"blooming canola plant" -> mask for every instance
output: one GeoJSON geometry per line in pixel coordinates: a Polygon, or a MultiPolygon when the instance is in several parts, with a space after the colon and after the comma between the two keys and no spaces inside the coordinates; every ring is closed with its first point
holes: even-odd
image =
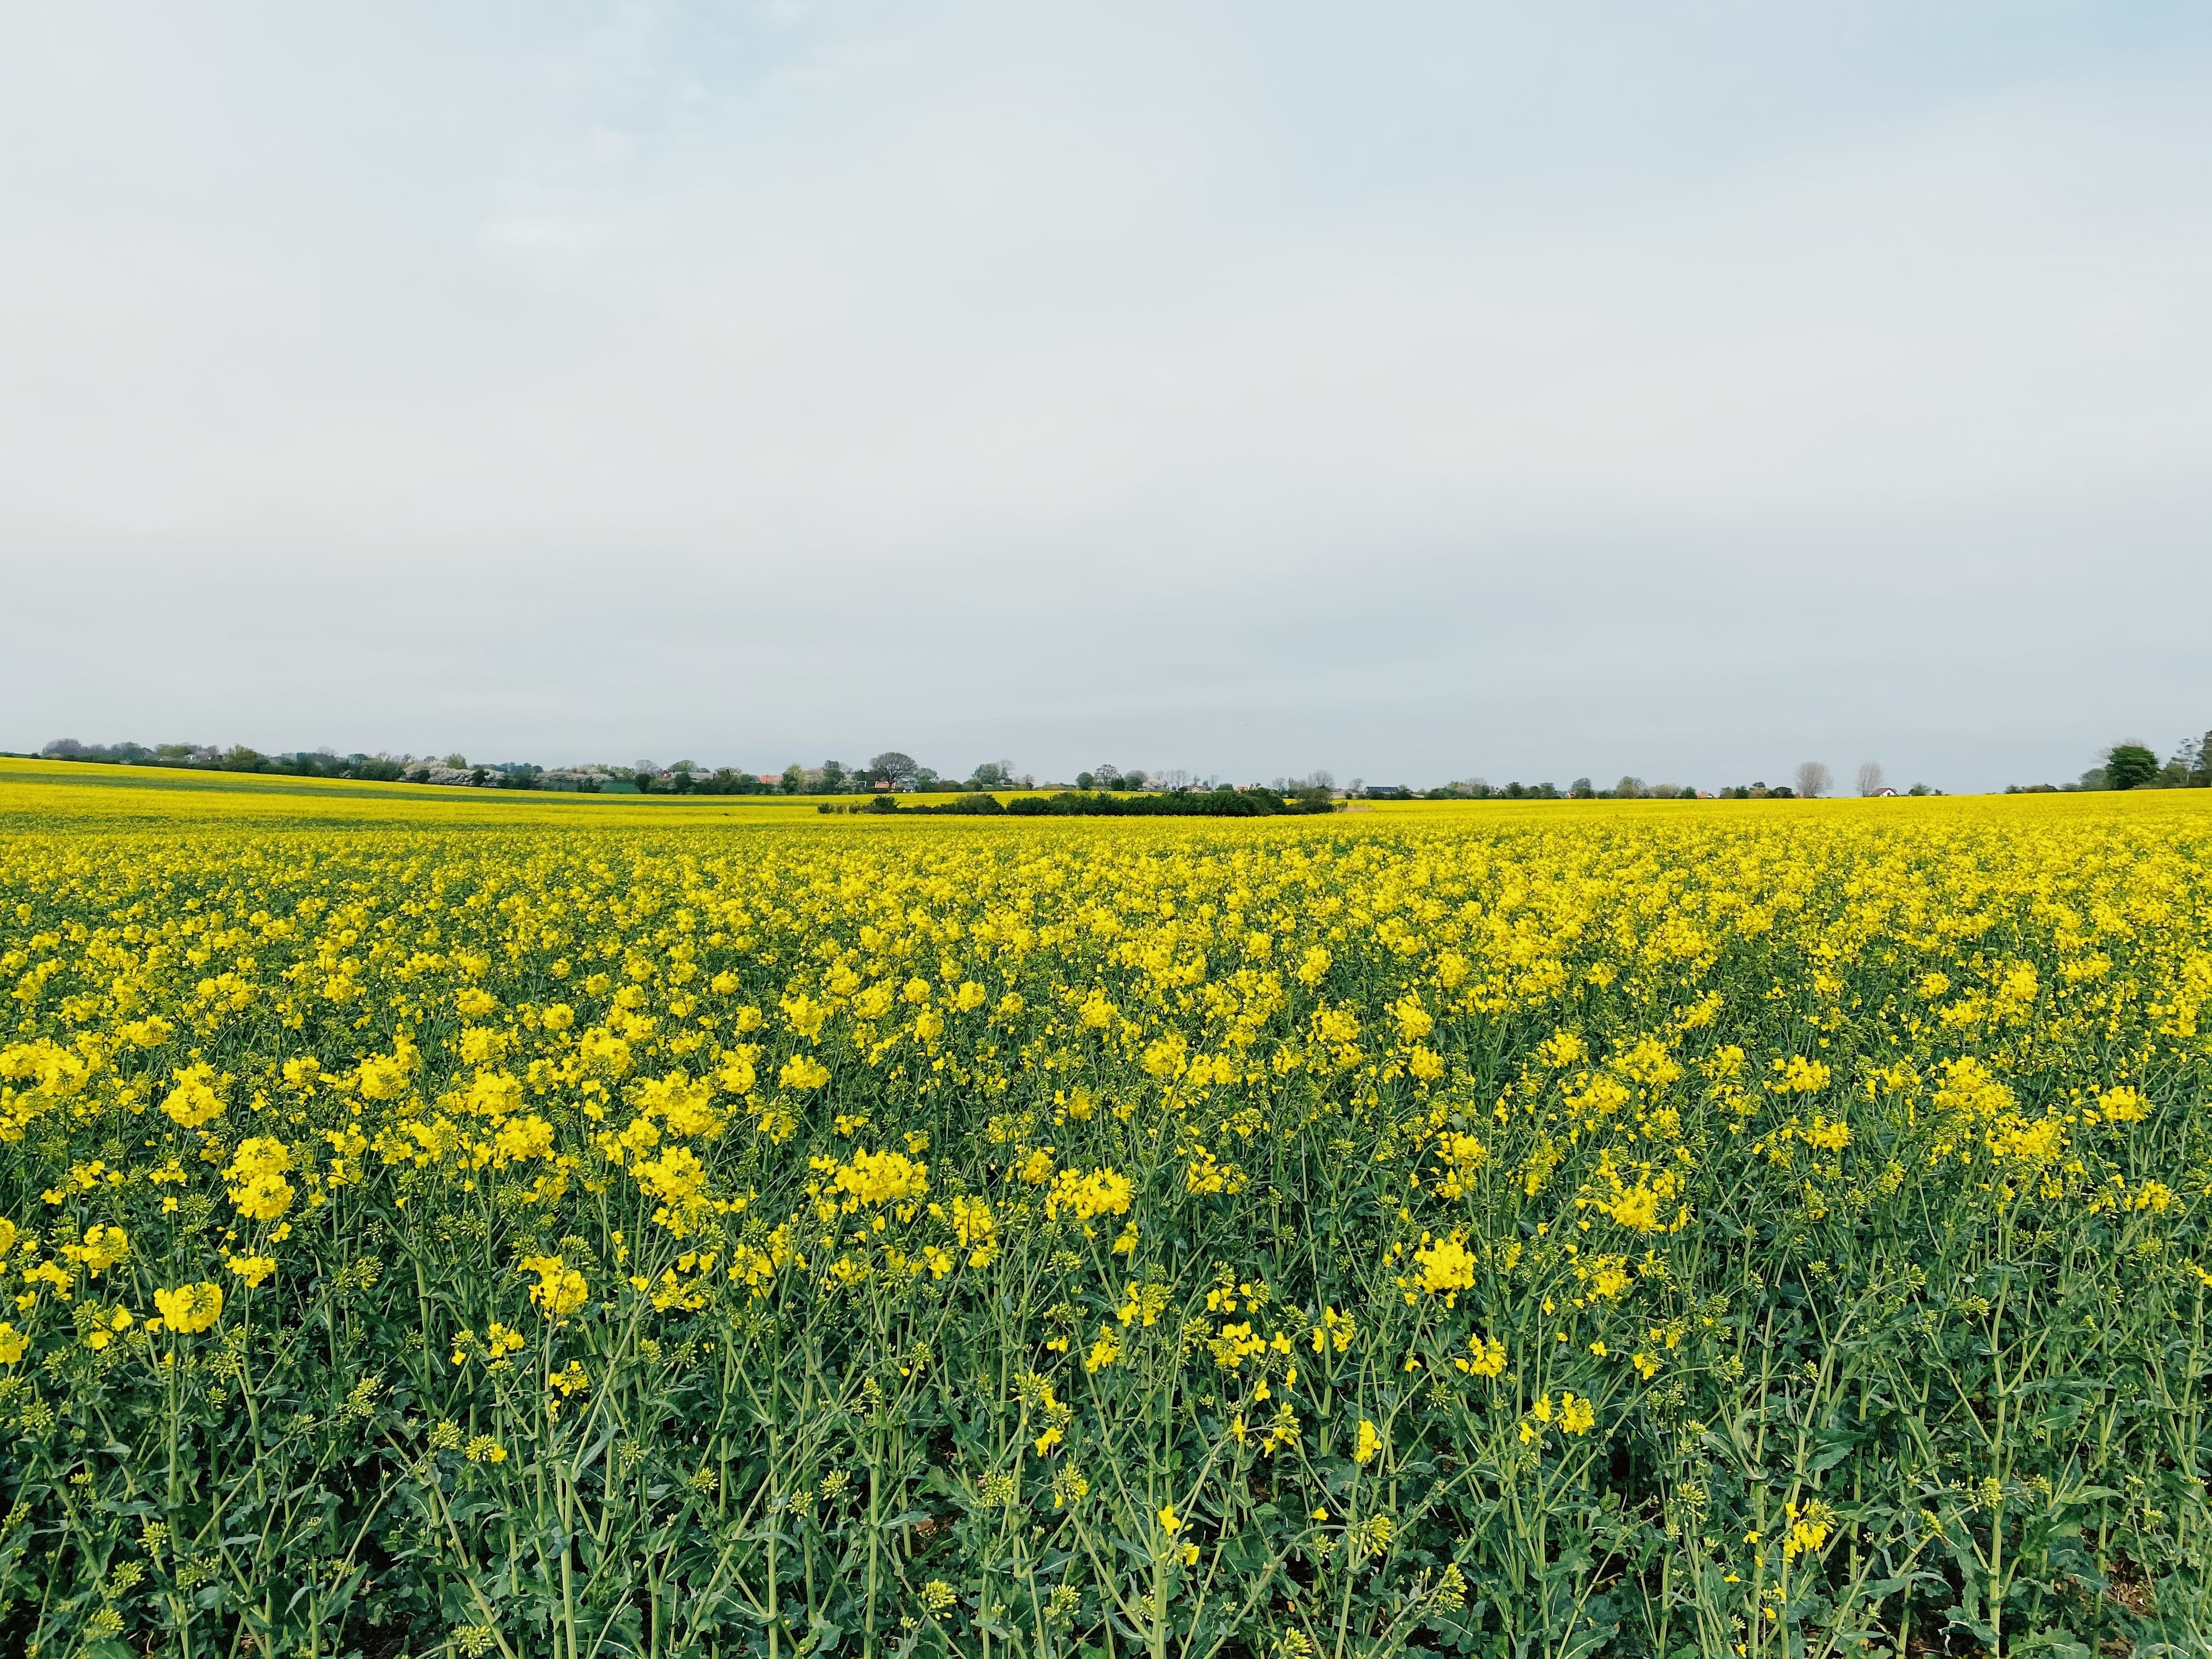
{"type": "Polygon", "coordinates": [[[367,794],[276,817],[249,795],[0,794],[0,1633],[37,1653],[968,1654],[1807,1653],[2206,1636],[2207,1000],[2212,1000],[2212,818],[2198,797],[1431,807],[1256,822],[740,822],[584,805],[441,812],[367,794]]]}

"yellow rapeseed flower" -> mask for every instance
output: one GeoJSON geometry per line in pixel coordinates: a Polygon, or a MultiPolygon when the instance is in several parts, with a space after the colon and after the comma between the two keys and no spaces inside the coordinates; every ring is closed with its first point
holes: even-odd
{"type": "Polygon", "coordinates": [[[211,1282],[200,1282],[173,1288],[156,1289],[154,1298],[165,1328],[172,1331],[196,1334],[211,1328],[220,1317],[223,1304],[223,1293],[220,1285],[211,1282]]]}

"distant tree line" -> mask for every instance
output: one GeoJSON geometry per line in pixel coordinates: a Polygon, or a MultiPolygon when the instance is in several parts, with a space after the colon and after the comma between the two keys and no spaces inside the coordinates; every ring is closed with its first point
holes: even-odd
{"type": "Polygon", "coordinates": [[[819,796],[891,793],[950,793],[968,790],[1013,789],[1033,787],[1033,778],[1014,774],[1011,761],[982,762],[963,780],[945,777],[901,751],[885,751],[862,766],[850,767],[834,758],[811,768],[793,762],[777,774],[761,774],[726,768],[707,770],[690,760],[678,760],[665,769],[651,761],[639,761],[629,768],[606,768],[615,789],[647,793],[819,796]]]}
{"type": "Polygon", "coordinates": [[[2054,793],[2087,791],[2124,791],[2135,789],[2212,787],[2212,730],[2201,738],[2184,738],[2170,758],[2161,764],[2153,750],[2136,739],[2124,739],[2106,747],[2097,765],[2083,772],[2075,781],[2062,785],[2043,784],[2008,787],[2006,793],[2054,793]]]}
{"type": "MultiPolygon", "coordinates": [[[[1048,795],[1024,795],[1003,802],[990,793],[969,793],[939,805],[901,807],[890,794],[880,794],[861,809],[872,814],[1035,817],[1262,817],[1329,812],[1339,805],[1329,792],[1302,784],[1285,791],[1266,786],[1200,787],[1188,787],[1157,792],[1117,794],[1103,792],[1063,791],[1048,795]]],[[[827,801],[818,810],[828,813],[840,809],[827,801]]]]}
{"type": "MultiPolygon", "coordinates": [[[[1799,783],[1769,785],[1763,781],[1727,787],[1708,793],[1687,784],[1646,781],[1635,776],[1623,776],[1611,787],[1596,787],[1589,777],[1578,777],[1563,790],[1553,783],[1493,785],[1477,776],[1426,789],[1354,784],[1355,793],[1368,799],[1748,799],[1810,798],[1826,793],[1832,781],[1827,768],[1820,763],[1808,763],[1799,769],[1799,783]]],[[[1871,763],[1861,768],[1862,794],[1882,793],[1880,767],[1871,763]],[[1870,769],[1873,787],[1864,784],[1870,769]]],[[[1915,784],[1906,793],[1919,796],[1942,793],[1924,784],[1915,784]]]]}
{"type": "Polygon", "coordinates": [[[264,753],[247,746],[167,744],[149,747],[131,742],[88,744],[66,738],[48,743],[40,752],[42,757],[68,761],[363,781],[456,784],[494,788],[597,790],[601,781],[523,762],[482,763],[473,767],[459,753],[441,757],[356,753],[341,755],[331,750],[264,753]]]}
{"type": "Polygon", "coordinates": [[[1648,784],[1635,777],[1624,777],[1612,788],[1595,787],[1589,777],[1578,777],[1564,788],[1551,781],[1527,784],[1516,781],[1499,787],[1477,775],[1425,789],[1401,787],[1354,784],[1357,793],[1368,799],[1478,799],[1535,800],[1622,799],[1698,799],[1700,793],[1692,786],[1662,782],[1648,784]]]}
{"type": "MultiPolygon", "coordinates": [[[[957,794],[963,800],[934,810],[1037,816],[1219,816],[1324,810],[1331,800],[1796,799],[1824,795],[1834,781],[1824,763],[1801,763],[1790,784],[1741,783],[1705,793],[1692,786],[1624,776],[1608,789],[1580,776],[1564,788],[1550,781],[1495,785],[1476,775],[1431,787],[1352,781],[1341,791],[1327,771],[1237,787],[1183,770],[1152,771],[1104,763],[1076,773],[1073,787],[1053,785],[1054,806],[1033,799],[980,806],[971,798],[1039,787],[1006,759],[980,763],[963,779],[941,774],[901,750],[884,750],[857,767],[831,758],[811,768],[794,762],[774,774],[702,766],[691,760],[547,768],[526,761],[471,763],[459,753],[439,757],[310,750],[266,754],[246,745],[90,744],[64,738],[46,744],[42,756],[58,760],[319,778],[528,790],[684,795],[884,796],[903,794],[957,794]],[[1229,806],[1230,799],[1278,805],[1229,806]]],[[[2162,763],[2148,746],[2131,739],[2113,744],[2075,782],[2008,787],[2007,793],[2212,787],[2212,731],[2185,741],[2162,763]]],[[[1881,764],[1866,761],[1856,769],[1856,793],[1862,796],[1899,793],[1885,787],[1881,764]]],[[[1917,796],[1942,793],[1923,782],[1901,793],[1917,796]]]]}
{"type": "MultiPolygon", "coordinates": [[[[471,763],[464,755],[339,754],[331,750],[265,753],[245,745],[95,744],[63,738],[44,745],[40,757],[55,760],[291,776],[499,788],[680,795],[847,794],[879,792],[925,793],[1030,788],[1035,781],[1004,760],[981,762],[963,780],[946,778],[901,751],[886,751],[855,769],[832,758],[811,769],[793,762],[776,775],[730,768],[705,768],[687,757],[664,768],[652,760],[555,768],[520,761],[471,763]]],[[[1102,768],[1103,788],[1140,788],[1148,786],[1145,773],[1102,768]]]]}

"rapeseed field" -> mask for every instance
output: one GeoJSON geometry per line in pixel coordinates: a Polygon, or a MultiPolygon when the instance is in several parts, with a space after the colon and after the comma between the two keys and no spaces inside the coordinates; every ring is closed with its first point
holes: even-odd
{"type": "Polygon", "coordinates": [[[1239,823],[789,821],[589,802],[448,805],[453,792],[149,790],[17,771],[0,803],[0,1647],[21,1655],[988,1656],[1734,1655],[2202,1652],[2212,1638],[2207,1467],[2212,801],[2188,793],[2003,800],[1474,805],[1239,823]]]}

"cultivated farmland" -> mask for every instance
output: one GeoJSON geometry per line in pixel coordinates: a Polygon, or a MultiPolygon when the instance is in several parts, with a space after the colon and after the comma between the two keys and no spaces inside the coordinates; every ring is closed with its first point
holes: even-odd
{"type": "Polygon", "coordinates": [[[2199,1651],[2209,1638],[2206,1421],[2212,813],[2203,793],[1999,800],[1466,805],[1249,823],[874,821],[578,802],[450,805],[410,790],[161,790],[20,772],[0,792],[0,1646],[39,1654],[1389,1656],[1395,1652],[1595,1655],[2199,1651]]]}

